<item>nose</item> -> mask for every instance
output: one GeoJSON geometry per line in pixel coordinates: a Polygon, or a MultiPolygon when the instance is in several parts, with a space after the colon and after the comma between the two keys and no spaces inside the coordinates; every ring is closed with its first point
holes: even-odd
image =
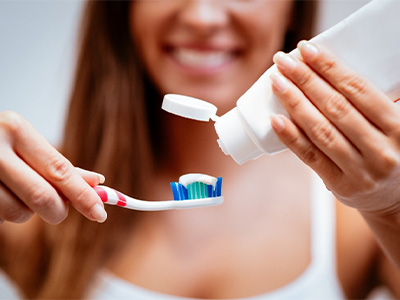
{"type": "Polygon", "coordinates": [[[229,21],[229,16],[228,11],[224,4],[225,1],[217,0],[183,0],[184,2],[178,17],[179,21],[184,25],[189,27],[199,33],[204,34],[208,34],[216,31],[224,27],[229,21]]]}

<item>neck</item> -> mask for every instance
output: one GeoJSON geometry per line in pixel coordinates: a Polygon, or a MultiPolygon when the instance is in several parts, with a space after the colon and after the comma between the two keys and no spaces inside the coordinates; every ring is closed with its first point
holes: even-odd
{"type": "Polygon", "coordinates": [[[195,121],[171,115],[169,120],[164,123],[168,125],[162,127],[164,135],[167,139],[164,151],[163,165],[158,165],[155,176],[159,184],[158,185],[161,195],[170,194],[169,187],[164,182],[177,181],[181,175],[189,173],[202,173],[217,177],[223,177],[223,190],[225,194],[231,191],[236,198],[238,192],[243,185],[252,186],[254,179],[260,180],[269,186],[273,186],[286,188],[285,183],[283,187],[282,176],[293,181],[291,184],[303,181],[297,179],[302,177],[307,168],[292,154],[288,151],[273,156],[265,155],[255,161],[250,161],[240,166],[231,157],[224,154],[217,144],[217,136],[212,122],[203,122],[195,121]]]}
{"type": "Polygon", "coordinates": [[[168,126],[165,127],[165,136],[167,137],[166,148],[166,155],[164,160],[166,163],[164,169],[169,170],[183,174],[196,172],[200,173],[204,173],[217,176],[224,170],[228,170],[233,167],[236,167],[236,163],[222,152],[217,143],[217,136],[212,122],[201,122],[170,115],[167,122],[168,126]]]}

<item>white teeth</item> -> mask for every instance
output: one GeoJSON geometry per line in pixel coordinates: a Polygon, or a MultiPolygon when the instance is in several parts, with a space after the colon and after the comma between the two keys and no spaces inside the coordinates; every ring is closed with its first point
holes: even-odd
{"type": "Polygon", "coordinates": [[[184,65],[191,67],[216,67],[224,64],[232,59],[232,53],[225,51],[203,51],[188,49],[179,48],[173,51],[173,55],[178,62],[184,65]]]}

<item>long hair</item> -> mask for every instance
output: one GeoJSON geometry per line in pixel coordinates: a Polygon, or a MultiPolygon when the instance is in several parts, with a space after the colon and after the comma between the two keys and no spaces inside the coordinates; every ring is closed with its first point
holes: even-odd
{"type": "MultiPolygon", "coordinates": [[[[140,197],[145,193],[146,180],[155,163],[157,148],[154,143],[154,120],[149,121],[149,104],[156,101],[148,101],[155,89],[151,88],[140,62],[130,34],[128,1],[89,1],[84,11],[81,38],[74,85],[65,126],[64,139],[61,149],[65,156],[76,166],[100,172],[106,176],[107,184],[123,192],[140,197]]],[[[142,213],[107,207],[109,218],[104,224],[98,224],[87,220],[72,208],[67,220],[56,226],[43,225],[43,234],[36,244],[43,250],[41,256],[36,258],[41,262],[33,266],[36,270],[28,273],[42,275],[33,284],[29,282],[27,275],[17,281],[29,298],[83,298],[87,288],[97,270],[103,267],[116,251],[123,247],[124,236],[133,231],[142,213]]],[[[293,49],[299,40],[311,37],[316,1],[294,1],[293,22],[286,38],[285,49],[293,49]]]]}
{"type": "MultiPolygon", "coordinates": [[[[80,52],[78,57],[75,81],[67,116],[61,151],[75,165],[86,169],[98,171],[106,176],[107,184],[127,194],[142,197],[148,172],[152,170],[152,150],[150,144],[144,92],[144,76],[132,42],[129,23],[129,1],[88,1],[83,14],[82,35],[80,39],[80,52]]],[[[86,219],[71,208],[68,218],[58,226],[45,226],[47,243],[50,249],[44,262],[47,268],[41,288],[33,296],[40,298],[79,298],[83,296],[88,285],[97,269],[102,267],[112,255],[115,250],[120,248],[125,236],[131,232],[140,217],[140,213],[107,206],[108,220],[103,224],[97,224],[86,219]]]]}

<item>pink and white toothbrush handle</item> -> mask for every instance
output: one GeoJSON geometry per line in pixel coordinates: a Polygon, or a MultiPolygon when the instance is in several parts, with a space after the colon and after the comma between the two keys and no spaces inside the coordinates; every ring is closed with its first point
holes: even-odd
{"type": "Polygon", "coordinates": [[[124,194],[109,187],[100,185],[94,187],[94,189],[100,197],[104,204],[116,205],[121,207],[135,210],[148,211],[155,211],[177,209],[192,208],[196,207],[213,206],[221,204],[223,201],[223,196],[208,198],[196,199],[177,201],[172,200],[164,201],[147,201],[135,199],[124,194]]]}
{"type": "Polygon", "coordinates": [[[122,207],[126,207],[127,203],[127,196],[111,188],[104,186],[102,186],[98,185],[100,186],[95,186],[94,189],[96,192],[100,197],[103,203],[120,206],[122,207]]]}

